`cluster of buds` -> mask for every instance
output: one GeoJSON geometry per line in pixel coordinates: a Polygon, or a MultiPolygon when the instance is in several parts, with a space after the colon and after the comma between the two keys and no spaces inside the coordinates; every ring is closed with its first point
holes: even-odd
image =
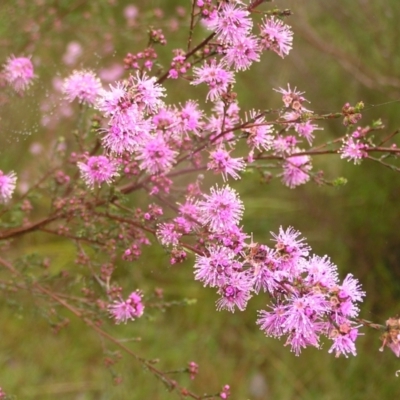
{"type": "Polygon", "coordinates": [[[141,70],[146,69],[150,71],[154,65],[154,61],[157,57],[157,54],[153,47],[147,47],[144,51],[134,54],[128,53],[123,60],[125,69],[141,70]]]}
{"type": "Polygon", "coordinates": [[[347,103],[343,106],[342,110],[342,114],[344,117],[343,121],[343,125],[347,126],[356,124],[362,117],[361,111],[364,107],[364,103],[362,102],[358,102],[354,107],[349,104],[351,103],[347,103]]]}

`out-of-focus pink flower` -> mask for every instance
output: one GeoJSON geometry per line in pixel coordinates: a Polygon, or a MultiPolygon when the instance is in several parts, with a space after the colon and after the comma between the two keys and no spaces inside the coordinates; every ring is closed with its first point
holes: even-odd
{"type": "Polygon", "coordinates": [[[70,66],[76,64],[79,58],[83,53],[83,49],[80,43],[75,41],[71,41],[73,42],[68,43],[66,50],[62,58],[62,60],[65,64],[70,66]]]}
{"type": "Polygon", "coordinates": [[[67,78],[64,81],[62,89],[65,96],[67,100],[71,102],[77,99],[80,103],[84,103],[89,105],[93,105],[97,98],[99,92],[101,88],[101,82],[92,71],[83,70],[81,71],[75,71],[67,78]]]}
{"type": "Polygon", "coordinates": [[[13,87],[15,91],[20,93],[26,90],[32,82],[32,80],[35,78],[33,65],[30,58],[24,57],[20,57],[10,56],[4,66],[4,72],[5,78],[9,85],[13,87]]]}
{"type": "Polygon", "coordinates": [[[17,180],[15,172],[9,172],[8,174],[4,174],[0,169],[0,203],[4,203],[10,200],[15,189],[16,184],[16,180],[17,180]]]}
{"type": "Polygon", "coordinates": [[[135,291],[130,294],[127,300],[120,299],[109,306],[109,311],[111,315],[115,320],[116,323],[118,324],[122,322],[126,323],[129,320],[133,320],[142,316],[144,311],[144,306],[142,302],[142,293],[139,291],[135,291]]]}

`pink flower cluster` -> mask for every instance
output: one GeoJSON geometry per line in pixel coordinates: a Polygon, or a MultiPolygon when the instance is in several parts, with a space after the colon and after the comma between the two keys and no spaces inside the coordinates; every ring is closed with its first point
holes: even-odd
{"type": "Polygon", "coordinates": [[[134,320],[142,316],[144,311],[144,306],[142,300],[143,294],[139,291],[135,291],[130,294],[126,300],[118,299],[120,300],[115,301],[109,306],[109,310],[110,314],[114,319],[117,324],[123,322],[125,323],[129,320],[134,320]]]}
{"type": "MultiPolygon", "coordinates": [[[[234,312],[236,307],[241,311],[245,310],[248,300],[256,293],[265,292],[269,294],[271,300],[268,311],[264,310],[260,311],[257,323],[267,336],[280,338],[286,336],[286,343],[297,356],[302,349],[309,346],[320,347],[320,337],[325,336],[332,341],[330,351],[338,355],[356,354],[355,341],[359,334],[358,330],[359,326],[354,321],[359,311],[358,304],[364,295],[357,280],[350,273],[341,284],[338,279],[337,267],[327,258],[309,254],[310,248],[300,237],[300,233],[290,228],[285,231],[281,227],[279,233],[273,235],[276,244],[273,248],[259,244],[245,244],[243,235],[241,244],[222,246],[220,241],[208,245],[204,255],[196,255],[195,279],[201,281],[204,285],[217,288],[220,298],[217,302],[217,310],[225,309],[234,312]]],[[[230,235],[225,231],[225,237],[230,235]]]]}
{"type": "Polygon", "coordinates": [[[358,335],[359,324],[355,323],[359,310],[358,305],[364,295],[357,280],[350,273],[341,283],[338,278],[337,267],[326,257],[310,255],[310,248],[298,232],[291,228],[286,230],[280,229],[278,234],[273,234],[274,247],[269,247],[263,244],[247,243],[248,237],[239,226],[243,213],[243,204],[235,191],[227,185],[221,188],[217,186],[211,188],[210,194],[202,194],[199,199],[188,198],[187,202],[179,208],[179,215],[172,222],[159,224],[157,235],[163,245],[179,249],[183,236],[195,233],[201,236],[208,235],[208,239],[203,244],[203,250],[197,254],[194,269],[195,279],[201,281],[204,286],[216,288],[220,297],[216,304],[218,310],[244,311],[251,297],[262,292],[268,293],[271,300],[267,310],[260,311],[257,323],[267,336],[280,338],[286,336],[286,342],[297,356],[302,349],[309,346],[320,347],[320,337],[324,336],[333,341],[329,351],[338,355],[356,354],[355,342],[358,335]]]}

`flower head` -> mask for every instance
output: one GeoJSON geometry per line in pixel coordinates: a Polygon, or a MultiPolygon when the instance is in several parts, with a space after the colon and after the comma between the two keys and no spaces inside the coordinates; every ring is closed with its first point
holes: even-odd
{"type": "Polygon", "coordinates": [[[64,80],[63,87],[63,91],[65,96],[67,100],[71,102],[77,99],[81,103],[85,103],[89,105],[93,105],[97,98],[99,92],[101,88],[101,84],[99,78],[97,78],[94,72],[85,70],[79,71],[74,71],[69,77],[64,80]]]}
{"type": "Polygon", "coordinates": [[[101,155],[99,156],[92,156],[87,159],[86,163],[82,162],[78,162],[77,164],[80,170],[82,177],[87,185],[91,188],[104,182],[110,184],[114,178],[118,175],[117,168],[117,163],[113,160],[108,159],[106,156],[101,155]]]}
{"type": "Polygon", "coordinates": [[[196,255],[195,272],[195,279],[203,282],[204,286],[216,287],[223,286],[227,281],[227,280],[232,274],[235,269],[240,269],[241,265],[236,261],[234,260],[235,254],[232,250],[226,247],[218,246],[212,246],[207,249],[209,254],[210,255],[196,255]]]}
{"type": "Polygon", "coordinates": [[[273,17],[267,17],[264,21],[260,28],[261,41],[260,43],[263,48],[267,50],[269,49],[275,52],[283,58],[289,53],[292,48],[293,34],[290,27],[282,22],[282,21],[273,17]]]}
{"type": "Polygon", "coordinates": [[[233,158],[230,156],[230,152],[221,147],[220,147],[210,153],[210,162],[207,164],[207,168],[214,171],[216,173],[221,173],[224,180],[227,180],[228,175],[235,179],[241,178],[238,172],[245,170],[245,164],[242,158],[233,158]]]}
{"type": "Polygon", "coordinates": [[[241,271],[232,273],[223,286],[219,288],[218,293],[222,296],[216,303],[217,310],[221,310],[225,309],[229,311],[234,312],[236,306],[240,311],[244,311],[247,305],[248,300],[252,297],[252,277],[244,271],[241,271]]]}
{"type": "Polygon", "coordinates": [[[264,150],[269,150],[271,147],[273,139],[272,135],[273,131],[272,125],[268,125],[265,120],[265,117],[261,115],[261,113],[254,110],[251,110],[246,120],[251,122],[248,124],[251,126],[241,129],[248,134],[247,143],[251,150],[257,149],[261,151],[264,150]]]}
{"type": "Polygon", "coordinates": [[[126,152],[131,153],[138,148],[138,144],[142,142],[143,139],[147,137],[153,128],[151,121],[143,118],[143,113],[140,113],[135,107],[131,107],[126,113],[123,119],[112,119],[107,129],[105,129],[105,135],[102,140],[103,145],[113,153],[120,154],[126,152]]]}
{"type": "Polygon", "coordinates": [[[159,134],[154,136],[149,135],[139,144],[136,158],[139,162],[139,167],[144,170],[145,170],[150,174],[156,174],[167,173],[173,166],[177,152],[171,149],[165,140],[163,134],[159,134]]]}
{"type": "Polygon", "coordinates": [[[179,244],[179,240],[182,235],[180,232],[178,232],[175,225],[171,223],[160,223],[157,228],[156,235],[161,244],[165,246],[176,246],[179,244]]]}
{"type": "Polygon", "coordinates": [[[133,320],[142,316],[144,310],[144,306],[142,302],[142,293],[139,291],[135,291],[130,294],[127,300],[122,300],[116,301],[108,307],[110,314],[114,318],[116,323],[118,324],[122,322],[126,323],[129,320],[133,320]]]}
{"type": "Polygon", "coordinates": [[[355,356],[356,352],[355,342],[359,334],[358,331],[358,327],[352,327],[350,323],[344,320],[338,327],[332,327],[329,333],[329,337],[334,341],[331,347],[328,351],[330,353],[335,352],[335,356],[338,357],[341,355],[347,357],[349,353],[355,356]]]}
{"type": "Polygon", "coordinates": [[[193,69],[195,78],[191,83],[193,85],[197,85],[201,83],[206,83],[209,88],[209,92],[206,98],[214,101],[218,100],[228,89],[229,85],[234,83],[234,77],[233,73],[225,68],[223,64],[216,64],[215,60],[213,60],[209,63],[206,62],[202,67],[196,67],[193,69]]]}
{"type": "Polygon", "coordinates": [[[260,48],[257,41],[255,37],[251,36],[242,36],[237,39],[234,45],[228,47],[224,52],[225,56],[223,57],[223,61],[229,66],[234,68],[236,72],[237,71],[246,70],[252,65],[252,63],[260,60],[260,48]]]}
{"type": "Polygon", "coordinates": [[[363,158],[367,158],[368,154],[365,150],[365,145],[360,140],[356,140],[351,136],[344,140],[343,145],[339,151],[342,159],[347,159],[354,162],[354,164],[359,164],[363,158]]]}
{"type": "Polygon", "coordinates": [[[4,203],[10,200],[14,191],[16,186],[16,182],[17,178],[15,172],[9,172],[8,174],[4,174],[0,169],[0,203],[4,203]]]}
{"type": "Polygon", "coordinates": [[[238,196],[235,190],[226,185],[224,188],[212,187],[209,195],[204,194],[204,200],[198,202],[198,205],[200,213],[200,222],[204,224],[208,224],[211,230],[215,232],[222,232],[227,230],[234,225],[238,224],[242,216],[244,207],[242,202],[238,196]]]}
{"type": "Polygon", "coordinates": [[[301,155],[288,158],[283,165],[282,182],[291,189],[302,184],[306,183],[310,178],[308,171],[310,171],[312,167],[310,164],[310,157],[306,155],[301,155]]]}
{"type": "Polygon", "coordinates": [[[131,76],[130,82],[132,85],[129,89],[130,94],[132,95],[133,99],[140,109],[144,108],[143,109],[148,112],[156,112],[158,108],[163,106],[164,102],[160,99],[165,96],[165,88],[164,88],[156,82],[158,78],[154,77],[148,77],[145,73],[141,75],[137,72],[136,76],[131,76]]]}
{"type": "Polygon", "coordinates": [[[22,57],[18,57],[10,56],[4,66],[4,72],[6,80],[9,84],[9,85],[13,87],[15,91],[20,92],[24,92],[31,83],[34,78],[34,72],[33,65],[30,58],[22,57]]]}
{"type": "Polygon", "coordinates": [[[214,13],[211,18],[205,21],[208,28],[215,31],[218,38],[222,43],[236,43],[237,40],[248,33],[252,27],[252,22],[249,11],[242,7],[240,3],[236,2],[237,4],[226,2],[222,3],[217,13],[214,13]]]}

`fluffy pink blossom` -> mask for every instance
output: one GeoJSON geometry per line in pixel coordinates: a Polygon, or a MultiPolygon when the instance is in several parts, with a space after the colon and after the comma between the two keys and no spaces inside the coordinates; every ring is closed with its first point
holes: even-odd
{"type": "Polygon", "coordinates": [[[156,235],[161,244],[165,246],[176,246],[179,244],[179,240],[182,235],[182,234],[177,231],[175,225],[171,223],[160,223],[157,228],[156,235]]]}
{"type": "Polygon", "coordinates": [[[285,308],[280,304],[272,306],[269,306],[272,311],[268,311],[262,310],[258,312],[258,317],[257,323],[267,336],[274,337],[278,338],[284,335],[284,324],[286,320],[287,316],[285,312],[285,308]]]}
{"type": "Polygon", "coordinates": [[[308,142],[311,145],[314,138],[313,132],[316,130],[321,130],[324,128],[319,127],[315,124],[314,124],[309,121],[305,121],[307,122],[298,123],[294,124],[295,131],[300,135],[298,136],[304,137],[308,142]]]}
{"type": "Polygon", "coordinates": [[[110,184],[117,175],[118,177],[117,165],[116,161],[110,159],[105,156],[102,155],[98,156],[94,156],[88,157],[87,162],[78,162],[77,164],[80,170],[81,175],[87,186],[91,188],[104,182],[110,184]]]}
{"type": "Polygon", "coordinates": [[[343,355],[347,358],[349,353],[356,356],[356,351],[355,342],[359,334],[357,327],[351,327],[350,323],[342,323],[338,329],[335,327],[331,329],[329,335],[333,343],[331,347],[328,351],[328,353],[334,352],[336,357],[343,355]]]}
{"type": "Polygon", "coordinates": [[[130,100],[127,92],[127,88],[126,84],[121,82],[117,82],[114,86],[110,85],[110,90],[101,89],[99,92],[99,96],[96,103],[96,108],[100,111],[107,117],[115,117],[123,113],[132,106],[132,102],[130,100]]]}
{"type": "Polygon", "coordinates": [[[290,227],[285,230],[281,227],[279,229],[279,233],[277,234],[271,232],[272,236],[275,238],[272,240],[276,242],[275,248],[282,254],[295,256],[297,259],[308,256],[310,249],[304,238],[302,238],[300,232],[290,227]]]}
{"type": "Polygon", "coordinates": [[[198,104],[195,101],[189,100],[181,107],[179,114],[180,122],[179,127],[182,132],[187,134],[191,132],[199,136],[203,123],[202,122],[203,112],[199,108],[198,104]]]}
{"type": "Polygon", "coordinates": [[[30,58],[24,57],[20,57],[10,56],[7,60],[4,66],[4,72],[5,78],[9,85],[13,87],[14,90],[21,93],[26,90],[31,83],[35,76],[34,71],[33,65],[30,58]]]}
{"type": "Polygon", "coordinates": [[[143,109],[148,112],[152,113],[157,111],[161,107],[165,105],[161,98],[165,96],[165,89],[161,85],[157,83],[157,77],[149,77],[144,73],[140,75],[138,71],[135,76],[131,76],[130,79],[131,87],[129,87],[129,92],[132,97],[133,101],[138,105],[139,109],[143,109]]]}
{"type": "Polygon", "coordinates": [[[310,177],[308,172],[313,168],[310,164],[310,157],[306,155],[300,155],[287,158],[283,165],[282,182],[290,188],[294,188],[309,181],[310,177]]]}
{"type": "Polygon", "coordinates": [[[172,167],[174,165],[177,152],[171,149],[167,142],[165,140],[163,134],[158,134],[153,136],[149,135],[139,144],[136,157],[139,162],[139,166],[142,170],[146,170],[150,174],[166,174],[172,167]]]}
{"type": "Polygon", "coordinates": [[[250,13],[245,9],[241,3],[237,2],[235,4],[231,2],[223,2],[217,12],[212,14],[209,19],[203,20],[208,28],[215,31],[218,38],[222,43],[236,43],[236,41],[247,34],[252,28],[252,19],[249,17],[250,13]]]}
{"type": "Polygon", "coordinates": [[[76,70],[67,78],[64,81],[62,90],[67,100],[71,102],[77,99],[80,103],[84,103],[90,105],[94,105],[98,94],[101,88],[101,83],[99,79],[93,71],[83,70],[80,71],[76,70]]]}
{"type": "Polygon", "coordinates": [[[350,136],[343,140],[343,145],[339,151],[342,159],[347,159],[354,162],[354,164],[359,164],[363,158],[367,158],[368,154],[365,150],[365,145],[360,140],[356,140],[351,136],[350,136]]]}
{"type": "Polygon", "coordinates": [[[8,174],[4,174],[4,172],[0,170],[0,203],[5,203],[10,200],[14,191],[16,186],[16,182],[17,178],[15,172],[9,172],[8,174]]]}
{"type": "Polygon", "coordinates": [[[131,107],[125,114],[123,118],[112,119],[108,127],[104,130],[105,134],[102,139],[103,145],[113,153],[121,154],[125,152],[131,153],[137,149],[139,144],[147,137],[153,128],[153,126],[150,120],[143,118],[143,114],[133,107],[131,107]]]}
{"type": "Polygon", "coordinates": [[[245,271],[239,271],[231,274],[228,278],[226,282],[218,291],[218,293],[221,297],[216,303],[216,307],[218,311],[223,310],[227,310],[234,313],[236,306],[240,311],[244,311],[250,298],[252,297],[252,277],[245,271]]]}
{"type": "Polygon", "coordinates": [[[226,247],[218,246],[214,246],[207,248],[208,255],[196,255],[196,261],[194,266],[195,274],[195,279],[203,282],[204,286],[217,287],[225,285],[228,279],[232,274],[235,269],[241,269],[241,264],[234,260],[235,254],[232,250],[226,247]]]}
{"type": "MultiPolygon", "coordinates": [[[[274,89],[275,91],[282,94],[282,100],[286,108],[289,108],[299,113],[304,112],[309,112],[309,110],[304,107],[303,102],[310,102],[303,96],[304,92],[299,91],[298,92],[296,86],[293,90],[290,86],[288,83],[287,89],[282,88],[274,89]]],[[[297,119],[292,117],[291,119],[297,119]]]]}
{"type": "Polygon", "coordinates": [[[327,256],[321,257],[314,255],[309,259],[303,261],[304,265],[304,270],[307,271],[307,275],[305,279],[306,284],[310,286],[318,286],[327,288],[331,288],[337,285],[338,279],[338,274],[336,265],[331,262],[327,256]]]}
{"type": "Polygon", "coordinates": [[[233,46],[228,46],[224,53],[223,61],[230,67],[231,67],[237,71],[247,70],[254,62],[258,62],[260,59],[260,48],[258,42],[256,38],[252,36],[243,36],[238,38],[233,46]]]}
{"type": "Polygon", "coordinates": [[[272,125],[266,123],[265,117],[260,115],[261,113],[255,110],[251,110],[247,118],[246,119],[249,123],[250,127],[243,128],[242,130],[248,134],[247,141],[248,146],[250,147],[253,152],[256,149],[260,151],[264,150],[268,150],[271,148],[273,140],[273,129],[272,125]]]}
{"type": "Polygon", "coordinates": [[[239,173],[245,169],[245,163],[242,157],[236,158],[232,158],[230,155],[230,151],[225,150],[224,148],[220,147],[210,152],[210,160],[207,166],[208,169],[213,171],[216,173],[221,173],[225,182],[228,178],[228,175],[235,179],[239,179],[240,177],[239,173]]]}
{"type": "Polygon", "coordinates": [[[284,24],[282,20],[277,19],[274,17],[266,17],[263,23],[260,27],[260,34],[261,38],[260,43],[263,49],[270,50],[275,52],[283,58],[288,55],[291,49],[292,49],[293,33],[288,25],[284,24]]]}
{"type": "Polygon", "coordinates": [[[234,83],[235,80],[232,72],[227,70],[223,64],[216,64],[215,59],[210,62],[205,62],[202,67],[195,67],[193,70],[195,79],[190,83],[193,85],[197,85],[202,83],[206,83],[209,87],[209,91],[207,95],[207,100],[215,101],[219,99],[221,95],[227,92],[229,85],[234,83]]]}
{"type": "Polygon", "coordinates": [[[210,188],[210,195],[204,194],[204,200],[198,201],[198,206],[200,214],[200,222],[209,226],[212,231],[217,232],[223,232],[238,224],[242,217],[244,208],[243,204],[236,191],[227,185],[221,189],[217,186],[210,188]]]}
{"type": "Polygon", "coordinates": [[[114,301],[108,308],[111,315],[114,319],[117,324],[123,322],[125,323],[129,320],[134,320],[142,316],[144,311],[144,306],[142,300],[142,293],[139,291],[135,291],[130,294],[127,300],[122,300],[114,301]]]}

